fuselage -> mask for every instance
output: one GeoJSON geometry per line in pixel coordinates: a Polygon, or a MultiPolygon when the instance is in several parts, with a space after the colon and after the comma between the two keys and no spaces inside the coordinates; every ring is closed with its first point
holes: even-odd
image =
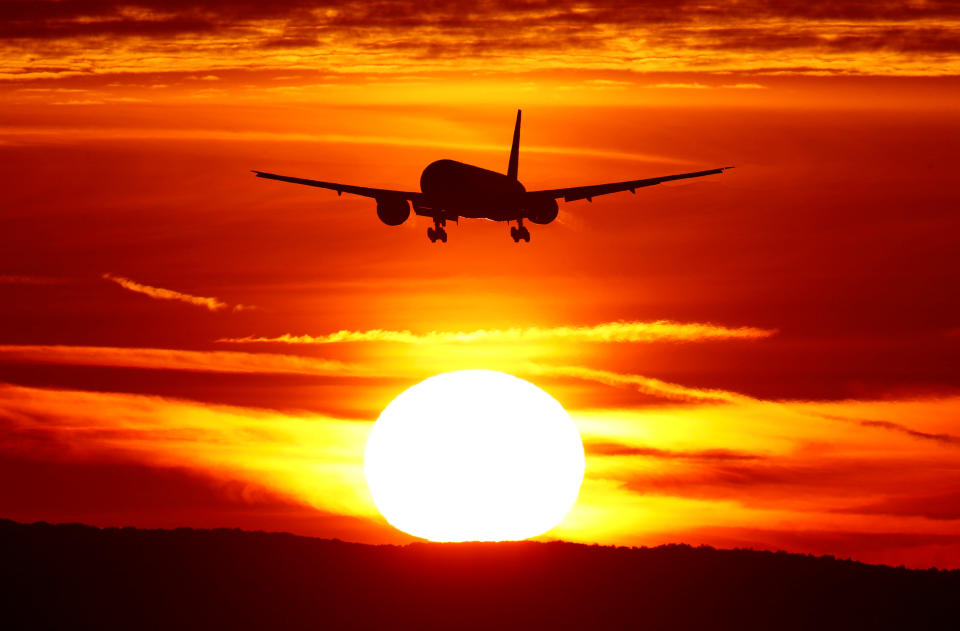
{"type": "Polygon", "coordinates": [[[471,218],[484,218],[499,221],[515,220],[524,216],[523,202],[524,186],[518,181],[506,175],[457,161],[442,159],[429,164],[423,171],[420,180],[421,191],[431,207],[444,210],[448,215],[471,218]]]}

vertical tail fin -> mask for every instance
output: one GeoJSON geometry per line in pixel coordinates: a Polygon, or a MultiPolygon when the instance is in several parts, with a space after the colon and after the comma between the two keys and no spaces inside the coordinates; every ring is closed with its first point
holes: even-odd
{"type": "Polygon", "coordinates": [[[518,109],[515,127],[509,160],[507,175],[514,180],[518,180],[518,163],[519,143],[521,119],[521,110],[518,109]]]}

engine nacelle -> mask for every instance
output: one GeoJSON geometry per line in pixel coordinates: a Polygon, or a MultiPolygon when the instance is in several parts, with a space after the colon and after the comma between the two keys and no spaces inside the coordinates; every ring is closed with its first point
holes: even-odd
{"type": "Polygon", "coordinates": [[[404,199],[394,198],[382,198],[377,200],[377,214],[380,220],[385,224],[392,226],[396,226],[405,222],[410,214],[410,205],[408,201],[404,199]]]}
{"type": "Polygon", "coordinates": [[[528,204],[524,210],[527,218],[532,222],[538,224],[548,224],[558,217],[559,207],[556,199],[550,198],[539,198],[528,204]]]}

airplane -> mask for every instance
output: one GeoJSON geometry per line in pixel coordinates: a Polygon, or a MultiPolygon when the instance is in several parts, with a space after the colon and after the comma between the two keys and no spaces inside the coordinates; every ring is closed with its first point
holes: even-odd
{"type": "Polygon", "coordinates": [[[333,190],[340,195],[346,193],[375,199],[377,215],[384,224],[395,227],[409,219],[411,204],[415,214],[433,219],[434,225],[426,231],[431,242],[447,242],[446,221],[458,223],[460,218],[475,218],[518,223],[509,230],[514,242],[530,242],[530,232],[524,224],[525,220],[538,224],[550,224],[559,214],[558,198],[568,202],[585,199],[590,203],[594,197],[628,190],[635,194],[636,189],[669,181],[713,175],[735,167],[730,166],[701,171],[612,183],[545,190],[527,191],[518,179],[518,166],[521,113],[518,109],[506,175],[449,159],[435,160],[424,169],[420,178],[420,192],[413,192],[365,187],[286,176],[254,170],[257,177],[333,190]]]}

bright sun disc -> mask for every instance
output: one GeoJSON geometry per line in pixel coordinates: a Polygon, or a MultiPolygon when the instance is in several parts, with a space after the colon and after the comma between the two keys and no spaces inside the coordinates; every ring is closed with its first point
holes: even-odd
{"type": "Polygon", "coordinates": [[[563,519],[577,498],[585,469],[583,445],[573,421],[557,401],[535,385],[506,373],[484,370],[466,370],[437,375],[412,386],[393,400],[381,414],[368,437],[363,468],[375,505],[391,525],[407,533],[434,541],[496,541],[525,539],[548,531],[563,519]]]}

